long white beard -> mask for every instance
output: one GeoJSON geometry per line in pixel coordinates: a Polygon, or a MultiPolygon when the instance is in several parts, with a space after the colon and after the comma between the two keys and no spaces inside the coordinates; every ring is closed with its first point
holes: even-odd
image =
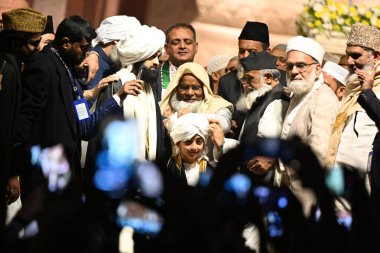
{"type": "Polygon", "coordinates": [[[303,94],[309,92],[312,88],[316,80],[317,75],[316,74],[316,70],[314,69],[307,79],[300,80],[296,80],[290,81],[289,77],[287,77],[287,86],[290,92],[291,92],[297,95],[298,94],[303,94]]]}
{"type": "Polygon", "coordinates": [[[247,95],[243,94],[241,96],[238,101],[236,105],[236,109],[245,113],[249,111],[252,105],[257,99],[257,98],[262,96],[268,92],[272,89],[272,86],[265,84],[263,84],[258,90],[254,90],[248,93],[247,95]]]}
{"type": "Polygon", "coordinates": [[[190,112],[196,113],[198,110],[202,102],[203,101],[199,101],[191,102],[191,103],[183,101],[179,101],[177,98],[177,94],[176,93],[171,97],[170,102],[170,103],[175,112],[177,112],[181,110],[182,109],[189,109],[192,111],[190,112]]]}

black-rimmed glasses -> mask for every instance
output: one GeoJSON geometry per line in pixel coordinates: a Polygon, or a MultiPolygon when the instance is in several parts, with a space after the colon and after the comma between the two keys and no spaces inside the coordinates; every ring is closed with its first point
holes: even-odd
{"type": "Polygon", "coordinates": [[[292,71],[294,67],[295,66],[300,74],[301,73],[302,73],[306,71],[310,65],[316,64],[318,64],[314,62],[309,64],[302,62],[298,62],[300,63],[294,63],[296,64],[290,63],[286,63],[286,70],[288,71],[292,71]]]}

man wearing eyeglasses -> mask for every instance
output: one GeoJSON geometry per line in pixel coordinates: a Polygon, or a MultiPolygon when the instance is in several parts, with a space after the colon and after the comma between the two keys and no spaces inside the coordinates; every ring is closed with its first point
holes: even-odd
{"type": "MultiPolygon", "coordinates": [[[[323,83],[322,67],[321,67],[325,51],[321,45],[312,39],[300,36],[296,36],[288,41],[286,52],[287,54],[286,64],[287,78],[287,84],[289,91],[293,93],[284,121],[281,136],[284,139],[289,139],[295,136],[299,136],[305,143],[309,144],[316,155],[321,162],[326,158],[330,135],[336,116],[338,110],[339,102],[333,91],[327,85],[323,83]]],[[[313,193],[302,187],[301,182],[296,174],[294,169],[288,166],[284,166],[280,160],[280,165],[275,174],[275,181],[277,185],[285,185],[290,187],[303,205],[304,213],[309,216],[311,208],[315,203],[315,198],[313,193]]]]}
{"type": "MultiPolygon", "coordinates": [[[[22,66],[35,51],[38,44],[41,38],[41,34],[44,29],[47,18],[40,13],[31,9],[15,9],[10,11],[2,13],[4,29],[0,35],[0,120],[1,124],[0,131],[0,139],[1,143],[0,148],[0,163],[2,168],[1,172],[9,173],[8,169],[9,155],[14,136],[14,125],[16,116],[18,113],[21,100],[21,74],[22,66]]],[[[6,203],[10,204],[18,199],[19,193],[19,183],[17,177],[11,177],[10,181],[6,189],[6,203]]],[[[2,178],[6,178],[6,174],[1,174],[2,178]]],[[[4,197],[3,191],[0,191],[1,197],[4,197]]],[[[0,190],[4,190],[2,184],[0,190]]]]}

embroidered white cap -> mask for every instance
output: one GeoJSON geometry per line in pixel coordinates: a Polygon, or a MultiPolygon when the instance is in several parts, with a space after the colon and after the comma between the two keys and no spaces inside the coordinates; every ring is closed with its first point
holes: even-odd
{"type": "Polygon", "coordinates": [[[349,76],[349,71],[347,70],[335,63],[330,61],[327,61],[323,67],[322,71],[327,73],[329,74],[336,79],[342,84],[345,86],[346,86],[347,80],[348,74],[349,76]]]}
{"type": "Polygon", "coordinates": [[[217,55],[209,59],[207,66],[207,72],[210,76],[213,72],[219,71],[218,70],[226,68],[227,65],[230,60],[233,56],[227,55],[217,55]]]}
{"type": "Polygon", "coordinates": [[[286,53],[287,53],[294,50],[302,52],[314,58],[314,59],[318,61],[318,63],[322,65],[323,60],[325,52],[324,48],[317,42],[315,40],[305,37],[301,36],[297,36],[290,39],[287,44],[286,53]]]}

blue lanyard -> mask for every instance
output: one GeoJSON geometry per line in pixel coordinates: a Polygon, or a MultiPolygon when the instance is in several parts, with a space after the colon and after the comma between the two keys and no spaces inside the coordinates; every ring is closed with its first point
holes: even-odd
{"type": "Polygon", "coordinates": [[[72,85],[72,89],[73,89],[75,95],[75,99],[78,100],[82,99],[83,98],[83,94],[78,90],[78,85],[79,85],[77,81],[73,76],[72,72],[71,71],[61,57],[58,52],[55,48],[52,47],[50,48],[53,53],[55,53],[60,60],[61,62],[64,66],[66,70],[72,85]]]}

